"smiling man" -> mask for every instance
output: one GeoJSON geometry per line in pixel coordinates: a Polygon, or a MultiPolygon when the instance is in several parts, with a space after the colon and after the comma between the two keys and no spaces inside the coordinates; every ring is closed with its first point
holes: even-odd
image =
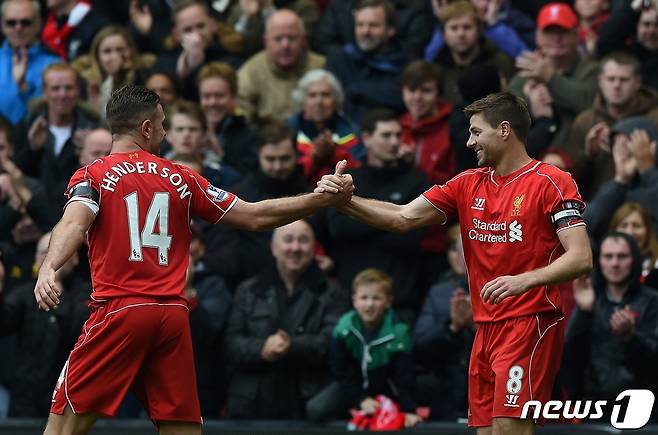
{"type": "MultiPolygon", "coordinates": [[[[447,221],[449,216],[457,216],[460,224],[474,319],[478,326],[469,367],[469,425],[477,428],[478,435],[528,435],[534,433],[534,421],[520,419],[523,404],[532,398],[543,402],[549,399],[559,364],[564,334],[563,313],[558,283],[578,277],[591,269],[592,256],[581,213],[584,205],[570,174],[530,158],[524,144],[530,124],[530,117],[524,101],[508,92],[490,95],[469,105],[464,111],[470,120],[470,136],[466,146],[476,153],[479,168],[463,172],[442,185],[436,185],[405,206],[355,196],[339,209],[350,216],[383,230],[403,232],[447,221]]],[[[342,185],[343,178],[326,175],[319,183],[316,192],[332,191],[342,185]]]]}
{"type": "Polygon", "coordinates": [[[4,96],[0,100],[0,115],[4,116],[13,124],[17,124],[27,113],[28,102],[34,98],[40,96],[42,91],[42,72],[48,64],[58,62],[58,57],[46,50],[38,41],[38,36],[41,26],[40,9],[39,2],[26,0],[7,0],[2,3],[0,11],[2,22],[2,33],[6,39],[0,47],[0,68],[3,72],[0,76],[0,87],[4,96]]]}

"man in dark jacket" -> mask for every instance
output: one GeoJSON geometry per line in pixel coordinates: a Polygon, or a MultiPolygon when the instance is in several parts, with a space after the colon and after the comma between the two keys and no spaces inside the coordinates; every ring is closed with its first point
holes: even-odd
{"type": "MultiPolygon", "coordinates": [[[[80,280],[72,273],[78,258],[75,254],[57,273],[57,279],[67,295],[58,309],[48,312],[42,311],[34,302],[33,288],[35,282],[31,281],[15,289],[7,295],[0,293],[0,335],[17,334],[16,367],[10,387],[11,397],[9,417],[37,418],[47,413],[50,407],[51,392],[63,370],[71,348],[77,339],[88,313],[85,305],[91,285],[80,280]]],[[[38,244],[35,262],[39,266],[45,257],[50,239],[50,232],[41,238],[38,244]]]]}
{"type": "Polygon", "coordinates": [[[303,221],[297,221],[275,230],[272,240],[272,251],[276,265],[261,270],[258,276],[243,283],[237,289],[226,332],[227,354],[231,370],[226,413],[231,418],[295,419],[305,417],[305,403],[328,383],[327,356],[333,327],[341,314],[347,309],[347,294],[328,281],[314,262],[315,237],[309,224],[303,221]]]}
{"type": "Polygon", "coordinates": [[[645,7],[647,2],[639,0],[625,2],[614,2],[614,7],[608,20],[601,25],[599,33],[599,39],[597,45],[597,55],[601,57],[613,51],[622,50],[630,50],[641,62],[641,72],[643,83],[658,90],[658,8],[655,3],[649,2],[649,6],[645,7]]]}
{"type": "MultiPolygon", "coordinates": [[[[426,44],[430,39],[432,31],[432,20],[429,2],[421,0],[392,0],[398,37],[403,50],[408,53],[414,58],[420,57],[426,44]]],[[[327,54],[331,49],[340,47],[353,41],[354,17],[353,13],[360,1],[356,0],[331,0],[314,30],[313,46],[316,51],[327,54]]]]}
{"type": "Polygon", "coordinates": [[[326,68],[336,76],[344,88],[346,97],[343,109],[346,115],[359,123],[367,110],[379,107],[386,107],[402,112],[404,108],[400,92],[399,77],[402,71],[411,58],[409,53],[404,50],[396,36],[395,11],[389,0],[366,0],[358,3],[354,13],[354,28],[350,30],[354,35],[355,41],[333,49],[328,52],[326,68]]]}
{"type": "Polygon", "coordinates": [[[657,386],[655,368],[658,361],[658,334],[655,329],[658,322],[658,298],[655,292],[641,285],[639,280],[642,268],[642,259],[639,249],[631,236],[613,231],[603,238],[600,249],[598,265],[591,280],[585,276],[574,282],[574,296],[577,304],[568,326],[565,343],[565,384],[571,391],[573,398],[614,401],[618,394],[625,390],[634,388],[654,390],[657,386]]]}
{"type": "MultiPolygon", "coordinates": [[[[334,209],[330,209],[318,215],[314,223],[319,239],[325,244],[328,254],[335,262],[338,279],[347,289],[358,272],[372,267],[387,271],[393,278],[393,307],[403,321],[413,324],[420,302],[419,276],[420,264],[420,245],[424,232],[420,230],[404,234],[389,233],[361,223],[334,209]]],[[[365,115],[362,125],[363,142],[367,150],[366,163],[359,168],[349,169],[360,196],[392,202],[398,204],[405,204],[415,198],[429,187],[429,182],[423,173],[409,165],[401,163],[399,157],[402,127],[396,114],[388,109],[376,109],[365,115]]]]}
{"type": "MultiPolygon", "coordinates": [[[[300,194],[310,190],[301,168],[297,163],[293,130],[278,123],[274,123],[263,127],[257,136],[258,160],[259,168],[230,189],[243,200],[251,202],[300,194]]],[[[270,243],[271,231],[255,232],[225,229],[220,226],[207,227],[206,236],[207,253],[205,259],[211,269],[220,271],[223,278],[232,286],[246,279],[254,276],[271,263],[270,243]],[[226,263],[237,257],[232,268],[225,268],[226,263]]]]}
{"type": "Polygon", "coordinates": [[[455,225],[448,230],[450,245],[446,258],[451,267],[430,290],[415,327],[413,335],[414,357],[421,369],[418,382],[419,401],[424,405],[429,405],[431,409],[430,418],[434,420],[447,420],[454,421],[467,415],[467,378],[470,355],[475,333],[462,244],[459,226],[455,225]],[[452,400],[444,400],[449,395],[452,400]]]}
{"type": "Polygon", "coordinates": [[[45,101],[36,103],[14,136],[18,138],[15,143],[23,145],[16,149],[15,161],[25,174],[39,179],[45,188],[50,202],[58,211],[62,210],[65,200],[64,194],[69,179],[79,166],[78,154],[86,131],[99,127],[99,118],[97,114],[80,104],[80,93],[78,75],[69,64],[52,64],[45,69],[43,82],[45,101]]]}

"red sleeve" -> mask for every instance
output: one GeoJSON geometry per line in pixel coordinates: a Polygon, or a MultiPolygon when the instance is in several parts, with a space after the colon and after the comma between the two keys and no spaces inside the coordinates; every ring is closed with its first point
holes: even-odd
{"type": "Polygon", "coordinates": [[[544,190],[545,194],[545,213],[549,216],[556,227],[556,232],[578,225],[585,225],[581,215],[586,207],[581,197],[575,182],[570,174],[555,168],[539,170],[538,174],[547,177],[550,183],[548,188],[544,190]]]}
{"type": "Polygon", "coordinates": [[[233,194],[218,188],[209,183],[205,178],[192,170],[182,166],[177,165],[190,181],[189,183],[192,193],[190,206],[191,214],[213,224],[218,223],[237,201],[237,197],[233,194]]]}
{"type": "Polygon", "coordinates": [[[78,169],[73,175],[69,181],[65,194],[67,201],[64,208],[73,201],[81,201],[86,203],[97,212],[100,206],[100,188],[98,183],[90,170],[90,165],[78,169]]]}
{"type": "Polygon", "coordinates": [[[463,173],[456,176],[444,184],[442,185],[435,185],[423,193],[423,197],[437,209],[442,212],[447,216],[453,215],[457,213],[458,193],[460,190],[460,180],[464,173],[463,173]]]}

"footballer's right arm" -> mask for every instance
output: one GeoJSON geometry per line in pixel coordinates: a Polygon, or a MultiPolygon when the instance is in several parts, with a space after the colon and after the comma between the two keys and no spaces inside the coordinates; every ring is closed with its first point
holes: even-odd
{"type": "Polygon", "coordinates": [[[47,255],[40,268],[37,282],[34,291],[36,300],[40,308],[46,311],[56,307],[59,303],[59,296],[62,290],[57,287],[55,279],[55,273],[80,247],[85,239],[86,232],[94,221],[96,214],[84,203],[76,201],[68,204],[60,221],[53,229],[47,255]]]}
{"type": "Polygon", "coordinates": [[[430,202],[421,195],[406,205],[400,205],[382,201],[353,196],[350,202],[338,208],[339,210],[360,221],[377,228],[383,230],[395,232],[405,232],[420,228],[435,223],[444,224],[447,218],[445,214],[430,204],[430,202]]]}

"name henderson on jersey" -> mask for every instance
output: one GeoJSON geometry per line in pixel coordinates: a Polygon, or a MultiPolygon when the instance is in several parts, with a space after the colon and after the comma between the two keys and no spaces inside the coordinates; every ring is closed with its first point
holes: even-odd
{"type": "Polygon", "coordinates": [[[138,161],[133,164],[129,162],[120,162],[113,166],[106,172],[102,181],[101,188],[109,191],[114,192],[114,188],[120,180],[122,176],[132,173],[158,175],[163,178],[168,179],[170,183],[174,186],[179,194],[180,199],[183,199],[191,194],[186,183],[183,182],[183,177],[177,173],[171,173],[171,168],[163,166],[159,172],[157,163],[153,162],[147,162],[145,167],[144,162],[138,161]]]}

